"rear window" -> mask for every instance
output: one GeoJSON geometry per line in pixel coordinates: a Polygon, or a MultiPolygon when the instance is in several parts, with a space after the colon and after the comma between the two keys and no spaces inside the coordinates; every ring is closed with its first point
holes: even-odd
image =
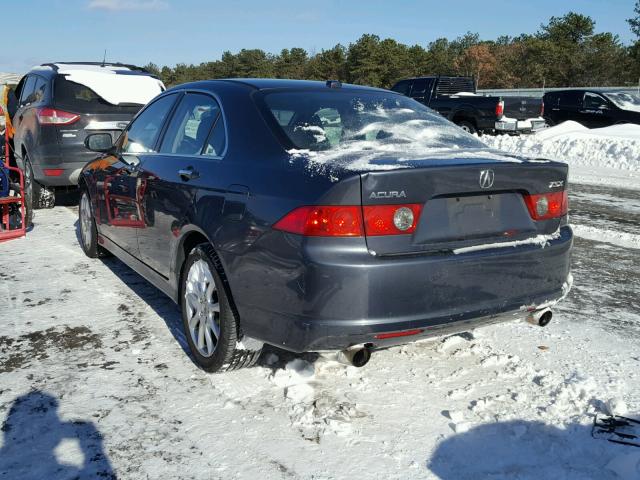
{"type": "Polygon", "coordinates": [[[83,85],[66,80],[63,75],[58,75],[55,80],[54,91],[54,103],[56,107],[69,110],[80,113],[125,113],[135,115],[142,108],[143,104],[124,104],[114,105],[106,101],[97,94],[91,89],[83,85]]]}
{"type": "Polygon", "coordinates": [[[281,91],[265,94],[264,100],[278,127],[296,150],[342,154],[353,154],[361,152],[385,154],[399,159],[427,154],[436,149],[487,148],[478,139],[468,134],[432,110],[407,97],[391,93],[344,89],[340,91],[281,91]]]}

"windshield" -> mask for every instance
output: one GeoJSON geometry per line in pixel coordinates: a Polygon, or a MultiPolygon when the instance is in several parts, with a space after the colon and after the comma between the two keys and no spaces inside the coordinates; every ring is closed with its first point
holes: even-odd
{"type": "Polygon", "coordinates": [[[608,92],[603,94],[610,100],[618,107],[622,109],[640,112],[640,95],[634,93],[624,92],[608,92]]]}
{"type": "Polygon", "coordinates": [[[365,153],[384,154],[388,157],[409,158],[424,157],[435,150],[468,148],[487,148],[483,143],[454,125],[432,110],[409,98],[388,92],[370,92],[345,89],[341,91],[286,91],[267,93],[264,98],[268,108],[297,152],[304,151],[332,156],[365,153]]]}

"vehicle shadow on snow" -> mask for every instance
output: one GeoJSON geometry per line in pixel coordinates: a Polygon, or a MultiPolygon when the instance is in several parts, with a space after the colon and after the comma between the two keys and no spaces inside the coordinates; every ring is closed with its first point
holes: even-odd
{"type": "MultiPolygon", "coordinates": [[[[122,283],[131,289],[136,296],[153,309],[156,314],[164,321],[168,329],[187,356],[196,365],[190,353],[188,343],[184,334],[180,312],[176,304],[159,290],[117,258],[113,257],[106,257],[101,259],[104,265],[108,267],[118,278],[122,283]]],[[[77,219],[74,224],[76,236],[79,246],[81,241],[79,223],[77,219]]]]}
{"type": "Polygon", "coordinates": [[[92,422],[80,421],[62,421],[58,415],[59,402],[53,395],[36,390],[15,399],[1,428],[3,440],[0,450],[0,478],[19,478],[23,480],[58,479],[113,479],[117,478],[103,449],[103,437],[92,422]]]}
{"type": "Polygon", "coordinates": [[[560,428],[539,422],[521,421],[511,421],[482,425],[449,438],[440,443],[426,465],[429,470],[443,480],[476,480],[480,478],[532,480],[545,479],[578,479],[597,478],[601,480],[628,480],[640,478],[640,449],[594,439],[591,435],[591,426],[575,424],[560,428]]]}

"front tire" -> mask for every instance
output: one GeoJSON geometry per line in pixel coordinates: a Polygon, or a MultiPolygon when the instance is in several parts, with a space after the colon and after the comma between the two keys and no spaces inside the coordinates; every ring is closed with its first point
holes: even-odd
{"type": "Polygon", "coordinates": [[[85,254],[90,258],[96,258],[104,256],[104,251],[98,244],[98,238],[97,229],[91,208],[91,203],[89,195],[87,191],[83,190],[80,201],[79,208],[79,216],[80,244],[85,254]]]}
{"type": "Polygon", "coordinates": [[[261,348],[249,351],[238,347],[239,323],[228,296],[228,282],[219,268],[219,261],[212,247],[208,244],[201,244],[192,250],[185,263],[181,280],[181,295],[180,302],[184,329],[191,352],[197,364],[207,372],[221,372],[251,366],[256,362],[261,352],[261,348]]]}

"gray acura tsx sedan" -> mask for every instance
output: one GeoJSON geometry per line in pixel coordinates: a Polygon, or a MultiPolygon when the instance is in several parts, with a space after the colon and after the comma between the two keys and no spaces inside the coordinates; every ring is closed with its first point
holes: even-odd
{"type": "Polygon", "coordinates": [[[336,350],[360,367],[376,349],[494,322],[522,318],[544,326],[551,318],[551,307],[565,296],[571,287],[570,258],[573,236],[567,221],[567,165],[544,159],[528,159],[492,150],[433,111],[409,98],[386,90],[329,82],[256,79],[234,79],[196,82],[175,87],[159,95],[142,110],[112,146],[110,135],[88,135],[86,146],[102,155],[87,165],[81,173],[80,244],[89,257],[112,253],[180,304],[186,336],[195,361],[208,372],[252,365],[265,342],[293,352],[336,350]]]}

